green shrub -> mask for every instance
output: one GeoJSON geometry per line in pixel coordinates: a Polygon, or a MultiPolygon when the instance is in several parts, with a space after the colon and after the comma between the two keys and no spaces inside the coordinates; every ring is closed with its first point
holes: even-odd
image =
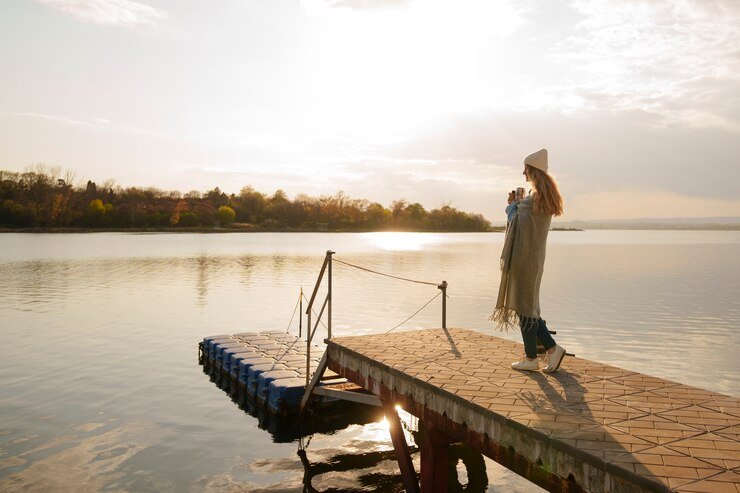
{"type": "Polygon", "coordinates": [[[31,217],[26,207],[10,199],[6,199],[0,208],[0,224],[5,224],[17,226],[23,226],[28,225],[31,221],[31,217]]]}
{"type": "Polygon", "coordinates": [[[235,211],[231,207],[223,205],[219,207],[216,215],[218,220],[221,225],[227,225],[233,222],[236,216],[235,211]]]}
{"type": "Polygon", "coordinates": [[[179,217],[179,221],[177,222],[177,226],[186,227],[193,227],[198,226],[199,220],[197,216],[193,212],[189,211],[185,211],[180,213],[179,217]]]}
{"type": "Polygon", "coordinates": [[[114,208],[112,204],[108,203],[104,204],[101,199],[92,199],[88,205],[85,212],[85,221],[90,226],[110,226],[111,223],[114,217],[114,208]]]}

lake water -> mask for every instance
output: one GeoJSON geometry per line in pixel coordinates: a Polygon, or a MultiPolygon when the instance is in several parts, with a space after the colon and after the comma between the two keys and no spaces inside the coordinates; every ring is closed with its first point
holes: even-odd
{"type": "MultiPolygon", "coordinates": [[[[327,248],[336,251],[336,258],[405,277],[449,284],[448,325],[493,333],[487,320],[498,290],[502,234],[284,234],[138,234],[99,233],[93,234],[0,234],[0,444],[0,491],[303,491],[303,468],[297,453],[298,442],[278,443],[211,381],[197,363],[197,342],[207,335],[271,329],[297,331],[297,323],[287,327],[301,286],[311,291],[327,248]]],[[[740,395],[740,232],[708,231],[587,231],[550,233],[541,301],[544,316],[560,344],[576,355],[736,396],[740,395]]],[[[438,293],[435,287],[392,280],[334,264],[334,335],[378,333],[393,328],[438,293]]],[[[368,454],[393,448],[381,418],[373,422],[313,436],[306,450],[309,461],[358,464],[315,476],[312,485],[318,490],[400,490],[396,463],[382,454],[367,462],[368,454]]],[[[537,488],[486,459],[489,491],[533,491],[537,488]]],[[[439,298],[399,329],[440,326],[439,298]]],[[[502,336],[519,341],[517,332],[502,336]]]]}

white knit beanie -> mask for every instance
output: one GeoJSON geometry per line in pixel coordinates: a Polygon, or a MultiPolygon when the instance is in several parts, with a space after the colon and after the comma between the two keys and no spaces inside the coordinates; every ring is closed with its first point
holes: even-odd
{"type": "Polygon", "coordinates": [[[547,173],[548,169],[548,151],[544,148],[529,155],[524,158],[524,164],[529,165],[547,173]]]}

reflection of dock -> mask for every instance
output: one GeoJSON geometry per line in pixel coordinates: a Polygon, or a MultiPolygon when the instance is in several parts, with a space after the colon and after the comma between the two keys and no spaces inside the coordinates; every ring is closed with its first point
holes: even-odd
{"type": "MultiPolygon", "coordinates": [[[[578,358],[567,358],[561,371],[549,376],[536,372],[516,372],[508,365],[522,353],[521,344],[463,329],[434,329],[387,334],[327,339],[326,363],[330,370],[378,396],[389,410],[396,404],[419,418],[427,431],[421,445],[421,491],[446,491],[448,443],[462,441],[549,491],[633,492],[646,491],[705,492],[740,491],[740,399],[578,358]]],[[[417,490],[414,469],[396,436],[394,442],[407,489],[417,490]]]]}

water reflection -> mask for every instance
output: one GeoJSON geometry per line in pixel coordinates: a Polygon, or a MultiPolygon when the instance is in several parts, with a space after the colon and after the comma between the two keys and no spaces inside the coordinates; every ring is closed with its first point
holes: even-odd
{"type": "Polygon", "coordinates": [[[346,428],[351,425],[363,425],[377,422],[383,419],[382,414],[377,408],[354,403],[345,403],[340,407],[323,408],[320,412],[313,413],[309,412],[303,417],[292,415],[280,417],[268,413],[264,407],[257,404],[248,394],[232,384],[230,380],[224,377],[219,370],[207,365],[203,365],[203,372],[208,375],[211,381],[227,394],[232,401],[242,410],[257,420],[260,429],[268,432],[275,443],[290,443],[302,438],[318,433],[325,434],[335,433],[346,428]]]}
{"type": "Polygon", "coordinates": [[[250,255],[244,255],[237,258],[236,260],[240,267],[241,267],[240,272],[240,280],[242,285],[247,287],[251,285],[251,279],[257,262],[256,258],[250,255]]]}
{"type": "MultiPolygon", "coordinates": [[[[337,491],[357,492],[362,491],[400,492],[404,489],[394,451],[387,450],[350,454],[338,454],[332,449],[308,450],[304,447],[299,447],[298,454],[304,468],[303,484],[305,492],[311,493],[337,491]],[[343,483],[342,487],[337,487],[337,476],[341,476],[343,483]]],[[[462,443],[449,445],[449,481],[447,491],[458,492],[481,493],[487,491],[489,482],[484,456],[462,443]]],[[[418,447],[411,446],[410,451],[417,472],[419,468],[418,447]]]]}
{"type": "Polygon", "coordinates": [[[313,461],[309,460],[307,449],[302,446],[297,453],[304,468],[303,483],[304,487],[303,492],[311,493],[345,491],[349,492],[370,491],[395,492],[404,491],[401,477],[397,470],[394,450],[376,451],[357,454],[336,454],[336,450],[318,450],[311,453],[313,461]],[[336,478],[341,474],[344,485],[341,489],[336,487],[336,478]],[[319,476],[326,475],[330,476],[329,481],[319,476]],[[347,483],[353,483],[360,487],[352,487],[347,483]],[[322,485],[317,488],[315,485],[322,485]]]}
{"type": "Polygon", "coordinates": [[[204,256],[200,256],[196,259],[198,268],[197,273],[197,302],[199,306],[203,306],[206,304],[208,291],[208,277],[207,273],[208,265],[208,257],[204,256]]]}

